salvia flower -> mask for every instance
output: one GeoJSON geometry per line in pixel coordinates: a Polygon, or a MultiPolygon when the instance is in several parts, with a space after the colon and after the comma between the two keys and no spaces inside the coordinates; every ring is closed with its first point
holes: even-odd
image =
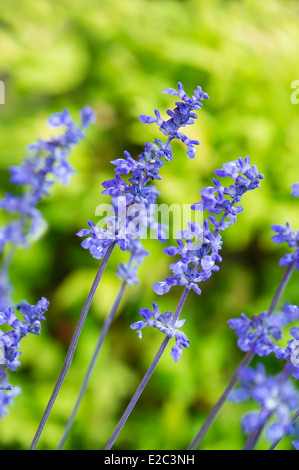
{"type": "Polygon", "coordinates": [[[68,184],[72,175],[75,171],[70,164],[68,159],[74,146],[85,136],[83,129],[87,129],[94,120],[94,113],[89,106],[81,109],[81,126],[77,125],[70,115],[69,110],[64,110],[60,113],[54,113],[48,120],[48,124],[53,127],[63,126],[65,129],[63,133],[47,140],[40,139],[27,147],[29,154],[21,165],[10,166],[11,182],[16,185],[23,187],[23,193],[18,196],[8,193],[0,202],[0,208],[15,218],[5,227],[0,229],[0,252],[2,252],[5,244],[9,242],[16,246],[23,245],[28,245],[29,238],[38,238],[46,226],[41,214],[36,207],[41,198],[48,194],[57,177],[63,185],[68,184]]]}
{"type": "Polygon", "coordinates": [[[297,380],[299,380],[299,327],[292,327],[289,332],[292,339],[287,342],[287,348],[281,348],[276,355],[276,357],[282,359],[289,364],[289,367],[293,376],[297,380]]]}
{"type": "MultiPolygon", "coordinates": [[[[280,259],[279,264],[281,266],[286,266],[295,263],[296,270],[299,270],[299,230],[293,230],[288,221],[285,226],[278,224],[272,225],[272,229],[276,234],[271,238],[275,243],[279,245],[285,243],[291,248],[296,248],[292,253],[287,253],[280,259]]],[[[296,197],[299,197],[299,183],[293,183],[291,194],[296,197]]]]}
{"type": "Polygon", "coordinates": [[[13,399],[21,392],[20,387],[16,386],[12,387],[8,382],[7,380],[7,376],[5,372],[0,370],[0,419],[4,418],[4,416],[6,416],[8,412],[8,408],[7,407],[12,405],[13,403],[13,399]]]}
{"type": "Polygon", "coordinates": [[[258,363],[256,369],[249,367],[242,368],[239,375],[241,383],[241,388],[234,390],[230,396],[230,402],[237,403],[247,401],[251,398],[258,403],[260,410],[255,412],[251,412],[245,415],[242,420],[242,424],[243,432],[247,434],[265,425],[266,425],[266,436],[269,441],[274,441],[284,435],[289,429],[289,423],[292,411],[298,408],[299,402],[299,394],[297,389],[288,379],[289,373],[287,365],[283,372],[276,376],[268,376],[263,365],[258,363]],[[269,425],[266,424],[271,416],[271,421],[269,425]]]}
{"type": "Polygon", "coordinates": [[[238,346],[243,352],[251,351],[259,356],[266,356],[273,352],[278,358],[284,358],[288,356],[284,349],[276,344],[275,341],[279,341],[282,337],[282,328],[292,322],[299,319],[299,308],[295,305],[285,304],[280,312],[269,316],[267,312],[263,312],[258,315],[254,315],[249,319],[243,312],[239,318],[235,318],[228,320],[228,324],[235,332],[238,337],[238,346]]]}
{"type": "Polygon", "coordinates": [[[251,165],[249,157],[241,158],[237,160],[224,164],[223,169],[214,171],[218,177],[231,177],[235,183],[228,187],[222,186],[217,179],[213,179],[214,186],[208,187],[201,190],[201,201],[190,207],[195,210],[207,211],[211,214],[208,219],[204,220],[203,226],[193,222],[188,224],[188,229],[182,231],[177,235],[181,238],[177,240],[178,247],[165,248],[164,252],[169,255],[180,254],[180,259],[169,266],[173,272],[173,276],[168,276],[165,280],[154,283],[153,288],[157,294],[162,295],[169,291],[172,286],[183,285],[193,289],[199,295],[201,291],[198,284],[211,276],[213,271],[219,271],[218,263],[222,261],[219,251],[223,245],[219,232],[224,230],[236,221],[237,214],[243,210],[239,203],[246,192],[259,187],[263,175],[259,173],[255,165],[251,165]],[[180,239],[186,240],[185,245],[180,239]]]}
{"type": "Polygon", "coordinates": [[[29,333],[34,334],[40,334],[41,326],[40,322],[45,320],[44,313],[48,310],[49,302],[46,298],[42,297],[35,305],[31,305],[24,301],[19,304],[17,308],[23,316],[23,320],[20,320],[15,313],[15,309],[11,306],[7,307],[2,311],[0,311],[0,417],[4,417],[7,412],[7,406],[13,404],[13,398],[20,393],[19,387],[13,387],[8,383],[6,369],[14,371],[19,367],[20,363],[19,358],[21,354],[20,347],[21,340],[29,333]],[[1,325],[4,325],[8,331],[3,332],[1,325]]]}
{"type": "Polygon", "coordinates": [[[41,325],[40,322],[45,320],[44,313],[48,310],[49,302],[46,298],[42,297],[37,303],[36,305],[31,305],[24,301],[20,303],[17,307],[23,317],[23,321],[18,319],[15,313],[15,309],[11,306],[4,309],[4,311],[0,312],[0,326],[4,324],[12,328],[8,331],[4,333],[0,328],[0,340],[4,346],[4,356],[5,366],[11,370],[15,370],[19,365],[18,357],[22,354],[19,350],[21,339],[25,337],[29,333],[40,334],[41,325]]]}
{"type": "Polygon", "coordinates": [[[299,230],[292,230],[288,221],[285,226],[277,224],[271,227],[274,232],[276,232],[276,235],[272,236],[272,240],[277,244],[281,244],[285,243],[291,248],[296,248],[292,253],[287,253],[280,259],[279,264],[281,266],[286,266],[295,262],[296,269],[299,270],[299,230]]]}
{"type": "MultiPolygon", "coordinates": [[[[124,151],[124,158],[118,158],[111,162],[115,167],[115,177],[102,183],[103,189],[102,193],[110,196],[113,200],[122,198],[125,202],[126,215],[122,217],[119,210],[116,214],[119,220],[114,223],[117,228],[117,233],[112,234],[109,226],[101,229],[100,238],[98,232],[93,225],[90,230],[86,229],[78,232],[78,236],[88,236],[88,241],[81,243],[82,247],[88,249],[92,255],[98,259],[103,257],[109,245],[108,240],[117,244],[124,250],[128,249],[137,224],[132,224],[134,218],[132,212],[139,212],[139,227],[143,226],[144,230],[149,228],[157,234],[157,238],[161,240],[165,239],[165,227],[161,226],[155,219],[152,208],[156,203],[159,193],[154,185],[149,185],[148,181],[161,180],[160,170],[166,161],[170,161],[173,157],[170,144],[173,139],[180,139],[187,147],[187,154],[189,158],[193,158],[195,154],[194,146],[200,142],[190,139],[180,132],[180,128],[193,124],[197,115],[192,111],[201,109],[202,100],[209,98],[199,86],[190,99],[183,90],[183,86],[179,82],[177,91],[169,88],[163,92],[178,96],[181,100],[177,102],[173,111],[167,110],[170,120],[164,121],[161,117],[159,111],[155,110],[156,118],[143,115],[139,116],[141,123],[157,123],[162,133],[168,137],[166,143],[156,138],[153,144],[149,142],[144,144],[143,151],[135,160],[128,151],[124,151]]],[[[135,238],[140,236],[140,228],[135,238]]]]}
{"type": "Polygon", "coordinates": [[[189,341],[186,335],[182,331],[178,330],[185,323],[185,319],[177,320],[174,326],[173,321],[174,315],[168,311],[163,314],[161,314],[156,303],[153,303],[153,311],[145,308],[139,310],[140,315],[144,318],[144,320],[135,322],[131,326],[132,329],[137,329],[137,333],[140,339],[142,336],[141,330],[146,326],[154,327],[158,329],[170,338],[176,337],[175,338],[176,345],[172,347],[171,352],[171,356],[176,362],[180,359],[182,352],[182,347],[189,348],[189,341]]]}
{"type": "Polygon", "coordinates": [[[299,197],[299,183],[294,183],[292,186],[292,190],[291,194],[296,197],[299,197]]]}
{"type": "MultiPolygon", "coordinates": [[[[168,110],[167,113],[170,117],[167,121],[163,120],[159,111],[155,108],[155,118],[147,115],[141,115],[140,118],[141,122],[146,123],[156,123],[163,134],[168,136],[169,140],[178,139],[182,141],[187,147],[187,155],[191,160],[195,155],[195,149],[194,145],[199,145],[199,141],[190,139],[180,131],[180,128],[194,123],[194,119],[198,117],[193,111],[198,110],[202,107],[202,101],[208,99],[209,97],[207,93],[203,92],[200,86],[198,86],[191,98],[185,93],[182,83],[178,82],[178,91],[171,88],[164,89],[163,93],[174,95],[179,97],[182,101],[176,102],[177,107],[173,110],[168,110]]],[[[170,154],[165,155],[166,161],[171,158],[170,154]]],[[[162,153],[165,149],[161,145],[162,153]]]]}
{"type": "Polygon", "coordinates": [[[222,186],[216,178],[212,180],[214,185],[201,190],[201,201],[193,205],[193,210],[207,210],[211,214],[223,214],[219,223],[215,216],[210,217],[210,220],[218,231],[222,231],[235,222],[239,212],[243,211],[243,207],[237,204],[241,201],[243,194],[260,186],[260,180],[264,178],[262,174],[258,172],[256,165],[251,165],[250,159],[247,155],[244,160],[241,156],[235,161],[229,162],[224,164],[222,169],[215,171],[216,176],[223,178],[229,177],[235,182],[228,187],[222,186]]]}

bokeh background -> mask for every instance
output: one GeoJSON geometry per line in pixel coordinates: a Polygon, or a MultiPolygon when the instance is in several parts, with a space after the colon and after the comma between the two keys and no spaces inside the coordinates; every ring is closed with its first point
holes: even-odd
{"type": "MultiPolygon", "coordinates": [[[[108,199],[101,195],[101,182],[113,177],[112,159],[121,157],[125,149],[137,157],[145,142],[162,137],[156,126],[140,124],[138,114],[152,114],[155,107],[163,113],[174,105],[174,98],[161,93],[162,88],[175,87],[180,80],[189,95],[199,84],[210,95],[199,114],[199,119],[187,134],[201,142],[194,160],[188,160],[184,146],[174,145],[175,159],[163,167],[159,202],[191,204],[199,199],[199,190],[210,182],[214,171],[227,161],[248,155],[265,176],[260,189],[246,195],[243,212],[236,224],[224,233],[221,270],[202,286],[202,295],[190,294],[182,314],[190,344],[178,364],[172,361],[169,347],[115,444],[114,449],[185,449],[222,392],[243,355],[237,348],[235,335],[228,327],[227,320],[244,312],[249,315],[266,310],[283,273],[277,262],[284,251],[271,242],[271,224],[289,221],[295,228],[298,221],[298,200],[290,196],[291,184],[299,180],[298,148],[299,106],[291,102],[292,82],[298,78],[299,2],[288,0],[225,0],[70,0],[29,2],[24,0],[12,0],[1,3],[0,26],[0,78],[6,85],[6,104],[0,106],[0,161],[1,197],[10,189],[8,166],[20,163],[26,154],[25,147],[38,138],[51,135],[45,121],[51,113],[68,108],[76,119],[79,109],[87,104],[97,111],[97,122],[88,132],[87,138],[72,154],[71,161],[77,172],[68,188],[57,185],[39,207],[48,223],[48,231],[27,251],[19,250],[12,265],[11,274],[16,302],[24,298],[34,304],[42,295],[50,299],[51,305],[40,336],[28,337],[22,344],[21,368],[10,376],[12,383],[23,388],[8,416],[0,422],[0,449],[28,449],[62,365],[77,320],[99,264],[81,247],[76,232],[86,226],[87,218],[96,221],[95,207],[108,199]]],[[[163,337],[158,330],[145,329],[142,341],[128,326],[139,318],[138,309],[158,301],[161,311],[174,310],[181,294],[181,287],[160,298],[153,293],[151,285],[167,276],[170,258],[163,254],[160,242],[149,240],[144,245],[152,252],[140,269],[140,285],[128,288],[105,343],[71,433],[65,445],[65,449],[102,449],[156,352],[163,337]]],[[[120,286],[114,270],[127,255],[115,249],[83,330],[72,366],[38,445],[39,449],[55,449],[73,405],[102,324],[120,286]]],[[[246,439],[241,430],[240,417],[247,411],[257,407],[252,403],[239,405],[227,403],[201,445],[202,449],[241,449],[246,439]]],[[[298,304],[298,274],[294,274],[282,300],[298,304]]],[[[269,371],[278,371],[276,363],[270,358],[264,361],[269,371]]],[[[279,448],[290,449],[290,439],[285,438],[279,448]]],[[[258,447],[267,448],[268,444],[263,436],[258,447]]]]}

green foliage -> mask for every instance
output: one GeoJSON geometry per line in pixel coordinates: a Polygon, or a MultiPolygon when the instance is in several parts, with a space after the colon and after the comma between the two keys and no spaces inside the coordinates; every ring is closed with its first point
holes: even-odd
{"type": "MultiPolygon", "coordinates": [[[[139,155],[144,142],[160,136],[156,127],[141,125],[138,114],[152,114],[153,108],[168,109],[174,101],[161,93],[161,89],[182,83],[189,94],[199,85],[210,95],[189,135],[201,141],[195,160],[188,161],[183,146],[175,148],[175,160],[163,167],[160,202],[190,204],[198,200],[198,191],[212,179],[214,169],[228,161],[248,154],[265,177],[260,189],[248,194],[238,223],[224,235],[222,270],[206,282],[201,297],[191,294],[182,313],[191,345],[176,365],[167,351],[115,445],[119,449],[185,449],[226,385],[242,355],[237,349],[235,337],[225,321],[244,312],[250,315],[267,309],[283,270],[277,266],[282,252],[270,241],[272,223],[298,222],[298,202],[290,197],[291,184],[299,180],[298,147],[299,107],[291,103],[291,83],[299,78],[296,60],[299,42],[298,2],[289,0],[206,1],[202,0],[70,0],[29,2],[24,0],[12,0],[1,5],[0,34],[0,78],[6,85],[6,104],[0,106],[0,166],[1,194],[10,189],[7,167],[23,160],[26,144],[49,134],[44,121],[53,112],[68,108],[74,116],[85,103],[97,111],[97,122],[88,133],[88,139],[76,149],[71,160],[77,172],[68,188],[57,187],[40,207],[49,225],[48,232],[28,251],[19,251],[11,272],[16,301],[25,298],[33,303],[44,294],[52,302],[40,337],[27,338],[21,358],[22,366],[12,377],[13,384],[19,384],[23,391],[5,419],[0,422],[0,449],[28,449],[56,380],[74,328],[98,265],[80,245],[75,233],[86,225],[86,219],[96,220],[95,209],[106,198],[101,195],[101,182],[114,174],[110,159],[121,157],[124,149],[139,155]]],[[[151,254],[140,270],[141,284],[128,290],[103,348],[84,401],[65,447],[69,449],[102,449],[108,439],[131,396],[155,354],[163,336],[157,331],[145,331],[141,342],[128,326],[138,318],[138,309],[158,300],[161,311],[175,309],[180,293],[179,288],[160,299],[152,292],[151,285],[167,275],[169,258],[161,254],[162,246],[156,241],[146,241],[151,254]]],[[[86,323],[71,369],[40,441],[39,448],[48,449],[56,447],[93,350],[101,324],[112,304],[120,283],[114,275],[117,264],[126,255],[115,249],[86,323]]],[[[204,441],[203,448],[222,449],[241,448],[245,440],[240,428],[240,414],[248,409],[250,405],[234,406],[227,403],[204,441]]],[[[297,275],[287,288],[284,299],[298,304],[297,275]]]]}

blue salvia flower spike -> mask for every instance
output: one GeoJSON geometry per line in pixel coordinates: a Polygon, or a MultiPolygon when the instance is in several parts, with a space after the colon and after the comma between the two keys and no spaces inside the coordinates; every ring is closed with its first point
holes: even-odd
{"type": "MultiPolygon", "coordinates": [[[[28,246],[31,240],[39,238],[43,230],[45,223],[40,212],[36,207],[41,198],[49,194],[50,189],[54,182],[53,176],[58,178],[64,184],[68,184],[71,174],[75,172],[67,160],[74,145],[85,136],[82,130],[72,119],[67,109],[60,113],[55,113],[48,119],[48,124],[52,126],[66,126],[66,131],[61,135],[46,141],[39,139],[37,143],[28,146],[29,156],[19,165],[10,166],[11,182],[16,185],[22,187],[22,194],[18,196],[8,192],[5,198],[0,199],[0,208],[14,219],[5,226],[0,228],[0,253],[4,252],[0,274],[0,326],[5,325],[11,328],[6,332],[0,331],[0,417],[5,416],[8,411],[7,406],[13,404],[13,398],[20,393],[20,387],[13,387],[8,383],[7,370],[15,371],[20,364],[19,358],[21,354],[20,347],[20,341],[29,333],[40,335],[41,321],[45,320],[44,314],[48,309],[49,301],[43,297],[36,305],[30,305],[25,301],[18,304],[17,309],[23,316],[23,322],[17,318],[10,295],[12,291],[12,287],[8,277],[8,272],[16,248],[20,246],[28,246]],[[10,245],[7,251],[6,245],[10,245]]],[[[87,129],[94,120],[94,112],[87,106],[81,110],[81,120],[82,128],[87,129]]]]}
{"type": "MultiPolygon", "coordinates": [[[[231,215],[236,213],[235,204],[240,202],[243,195],[248,191],[259,187],[259,180],[263,179],[263,175],[258,172],[256,166],[251,167],[249,157],[240,160],[229,163],[230,167],[234,166],[235,172],[230,174],[235,184],[226,189],[217,180],[213,180],[215,187],[210,193],[214,196],[209,199],[209,203],[205,208],[203,200],[200,206],[201,210],[209,209],[209,212],[219,215],[219,221],[213,223],[214,229],[210,230],[210,221],[206,219],[202,228],[199,224],[190,223],[187,230],[181,234],[186,240],[186,248],[178,239],[178,248],[174,247],[167,248],[165,253],[170,255],[179,253],[183,256],[181,265],[172,265],[172,269],[179,273],[153,285],[154,291],[163,296],[173,285],[185,286],[174,316],[171,311],[161,314],[156,303],[153,304],[154,312],[144,308],[140,312],[144,319],[131,325],[131,329],[137,329],[137,333],[141,336],[141,329],[147,326],[155,327],[166,335],[155,357],[106,445],[105,450],[111,449],[121,430],[132,411],[156,367],[170,339],[175,337],[176,344],[171,351],[172,358],[176,361],[180,359],[183,347],[188,348],[189,341],[185,334],[177,329],[185,322],[178,319],[190,290],[194,290],[197,294],[201,294],[198,283],[208,279],[211,275],[216,262],[222,260],[218,252],[222,245],[218,232],[226,228],[236,221],[236,216],[232,219],[231,215]],[[225,193],[230,198],[224,198],[225,193]],[[195,238],[194,242],[189,238],[195,238]]],[[[198,203],[192,207],[198,210],[198,203]]]]}
{"type": "Polygon", "coordinates": [[[164,253],[170,255],[178,253],[182,259],[170,265],[173,275],[160,282],[156,282],[153,287],[154,291],[160,295],[167,293],[171,287],[184,285],[193,290],[200,295],[202,290],[197,285],[211,276],[213,271],[219,270],[217,263],[222,261],[219,251],[222,247],[221,232],[237,221],[237,215],[244,209],[239,203],[246,192],[259,187],[263,175],[259,173],[255,165],[251,166],[249,156],[224,164],[222,170],[215,170],[215,174],[219,177],[231,177],[234,183],[228,187],[223,186],[215,177],[213,181],[213,186],[203,188],[200,192],[202,200],[192,205],[193,210],[209,211],[210,216],[204,220],[203,227],[195,223],[188,224],[188,229],[179,233],[180,238],[186,240],[186,244],[182,243],[180,239],[177,240],[178,247],[165,248],[164,253]],[[197,250],[196,245],[200,246],[197,250]]]}
{"type": "MultiPolygon", "coordinates": [[[[154,219],[147,216],[151,206],[156,203],[159,193],[155,186],[147,184],[151,181],[161,179],[160,171],[165,161],[169,161],[173,158],[172,149],[170,145],[171,141],[175,139],[183,141],[187,147],[187,156],[193,158],[195,154],[194,145],[200,143],[189,139],[180,132],[181,128],[192,124],[197,116],[193,111],[201,108],[203,100],[209,97],[198,87],[191,99],[184,93],[182,84],[178,83],[178,91],[173,90],[171,94],[177,95],[182,101],[176,103],[175,109],[166,111],[171,116],[169,120],[165,121],[161,118],[159,111],[155,109],[156,119],[143,115],[139,116],[141,123],[157,123],[161,132],[168,137],[166,142],[155,138],[155,143],[146,142],[143,151],[135,161],[127,150],[123,153],[125,158],[118,158],[111,162],[115,167],[115,177],[102,183],[104,189],[102,193],[114,199],[123,198],[125,202],[125,210],[134,204],[141,204],[145,209],[144,225],[158,233],[158,238],[163,239],[163,228],[154,219]],[[122,176],[130,176],[127,182],[122,176]]],[[[119,213],[113,218],[107,219],[107,228],[99,228],[92,221],[88,221],[89,229],[83,229],[76,234],[80,237],[89,237],[81,243],[83,248],[88,249],[93,257],[100,260],[104,255],[109,245],[112,241],[123,250],[127,249],[130,241],[134,236],[134,230],[130,229],[131,217],[127,213],[124,218],[119,213]]]]}
{"type": "MultiPolygon", "coordinates": [[[[166,143],[155,139],[155,144],[148,143],[144,144],[144,151],[139,157],[137,163],[132,159],[129,153],[125,152],[125,159],[118,159],[113,161],[116,166],[115,171],[115,178],[102,183],[104,189],[103,193],[111,196],[114,206],[116,207],[115,201],[116,197],[123,202],[119,211],[115,211],[115,215],[106,219],[107,224],[106,228],[97,227],[92,221],[88,221],[89,229],[82,229],[76,234],[80,237],[87,237],[81,244],[83,248],[88,249],[93,257],[102,260],[101,264],[87,299],[84,305],[61,371],[41,421],[29,449],[35,449],[71,363],[74,352],[86,317],[99,283],[114,247],[118,245],[123,251],[128,250],[132,239],[136,238],[136,230],[131,225],[132,216],[129,209],[134,204],[141,204],[144,209],[144,217],[140,222],[140,226],[144,225],[143,230],[150,228],[157,231],[157,238],[163,238],[163,228],[153,219],[150,209],[151,205],[155,204],[159,193],[153,185],[146,186],[150,179],[159,179],[159,172],[163,158],[168,162],[172,157],[170,142],[175,138],[186,140],[185,136],[181,136],[178,132],[179,128],[192,123],[191,115],[193,109],[200,109],[202,99],[207,99],[207,95],[199,93],[198,88],[192,98],[177,105],[181,110],[182,118],[180,123],[176,123],[172,118],[166,123],[175,130],[173,135],[168,134],[166,143]],[[128,182],[121,178],[120,174],[130,174],[128,182]]],[[[57,117],[58,123],[63,122],[68,124],[69,120],[68,113],[57,117]]],[[[180,95],[182,87],[180,83],[179,88],[180,95]]]]}
{"type": "MultiPolygon", "coordinates": [[[[264,356],[273,352],[277,358],[288,362],[290,370],[295,378],[299,379],[299,364],[295,364],[290,360],[296,355],[297,341],[297,329],[291,329],[290,333],[293,339],[289,341],[286,348],[280,347],[276,345],[274,340],[280,340],[282,333],[282,327],[288,324],[292,321],[298,319],[298,307],[290,304],[285,304],[282,311],[278,315],[273,315],[279,301],[295,269],[298,265],[297,252],[297,248],[291,255],[291,262],[279,262],[280,265],[285,265],[286,269],[276,290],[270,305],[268,311],[249,319],[243,313],[239,319],[234,318],[228,321],[230,327],[235,330],[238,337],[238,345],[241,350],[247,351],[244,357],[234,373],[228,385],[211,411],[197,434],[189,446],[188,450],[196,449],[206,434],[220,410],[228,398],[231,392],[239,379],[239,374],[241,369],[248,366],[255,355],[264,356]]],[[[297,242],[298,232],[293,231],[287,222],[286,227],[279,225],[273,225],[272,229],[277,233],[271,238],[276,244],[286,243],[292,248],[297,247],[297,242]]],[[[233,166],[229,166],[221,175],[226,176],[228,173],[235,174],[233,166]]],[[[298,183],[295,183],[292,187],[291,195],[298,197],[297,191],[298,183]]]]}
{"type": "Polygon", "coordinates": [[[49,301],[44,297],[34,305],[30,305],[24,301],[19,304],[17,308],[22,314],[24,320],[19,320],[15,313],[15,309],[11,306],[7,307],[2,311],[0,311],[0,418],[2,418],[8,413],[7,406],[13,404],[13,400],[21,391],[19,387],[12,387],[8,381],[7,370],[14,371],[20,366],[20,359],[21,354],[20,347],[21,340],[29,333],[39,335],[41,330],[41,321],[46,320],[44,315],[49,306],[49,301]],[[1,328],[2,324],[10,328],[4,333],[1,328]]]}

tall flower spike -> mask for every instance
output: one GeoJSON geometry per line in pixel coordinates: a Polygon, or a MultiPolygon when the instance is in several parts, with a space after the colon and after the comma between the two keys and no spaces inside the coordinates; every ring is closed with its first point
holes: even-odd
{"type": "Polygon", "coordinates": [[[44,196],[49,194],[51,188],[57,178],[64,184],[68,184],[71,176],[75,171],[71,166],[68,160],[73,147],[85,136],[84,132],[95,119],[95,115],[91,108],[87,106],[81,110],[81,127],[77,125],[70,115],[69,111],[65,110],[60,113],[54,113],[48,120],[48,124],[53,127],[65,127],[64,132],[47,140],[40,139],[35,143],[28,146],[29,155],[21,165],[10,166],[11,182],[16,185],[22,187],[22,193],[17,196],[8,192],[5,197],[0,200],[0,208],[6,212],[8,221],[6,226],[0,228],[0,254],[5,250],[6,245],[10,245],[4,254],[3,263],[0,274],[0,309],[4,308],[12,303],[9,295],[12,289],[8,279],[8,269],[12,258],[12,254],[18,246],[28,247],[31,241],[39,238],[46,226],[41,213],[37,208],[37,204],[44,196]]]}
{"type": "Polygon", "coordinates": [[[69,111],[65,109],[60,113],[54,113],[47,121],[50,127],[65,127],[65,131],[61,134],[46,140],[41,139],[27,147],[29,155],[21,165],[10,166],[11,182],[16,185],[23,187],[23,192],[20,197],[9,193],[0,202],[0,207],[9,214],[17,217],[4,228],[0,229],[0,252],[2,251],[6,243],[10,242],[15,245],[27,245],[30,237],[38,238],[42,232],[45,226],[41,213],[36,207],[41,198],[48,194],[56,178],[64,185],[68,184],[72,175],[75,171],[70,164],[68,159],[73,148],[85,135],[82,129],[87,129],[95,119],[95,112],[88,106],[81,110],[81,127],[77,125],[70,115],[69,111]]]}
{"type": "MultiPolygon", "coordinates": [[[[163,134],[167,136],[170,140],[177,139],[181,140],[187,147],[187,157],[191,159],[194,158],[196,152],[194,145],[199,145],[199,141],[190,139],[180,131],[180,128],[188,125],[192,125],[198,116],[192,111],[199,110],[202,106],[202,101],[208,99],[209,97],[207,93],[203,92],[199,85],[191,98],[185,93],[182,83],[178,82],[178,91],[171,88],[164,89],[163,93],[177,96],[182,100],[175,103],[178,106],[173,110],[168,110],[167,113],[170,117],[167,121],[163,120],[158,110],[155,108],[155,118],[145,115],[141,115],[140,118],[141,122],[150,124],[155,122],[163,134]]],[[[166,160],[172,158],[170,154],[166,151],[164,156],[166,160]]],[[[163,153],[165,150],[162,145],[161,150],[163,153]]]]}
{"type": "MultiPolygon", "coordinates": [[[[128,249],[132,240],[138,239],[136,235],[136,227],[141,226],[143,230],[150,228],[158,231],[158,238],[162,238],[163,228],[154,220],[150,205],[155,203],[158,193],[154,186],[146,186],[150,179],[159,179],[159,169],[162,165],[162,159],[170,160],[172,155],[170,144],[173,137],[169,136],[165,144],[161,141],[155,139],[155,144],[145,143],[144,151],[139,157],[137,167],[128,153],[124,154],[127,159],[114,161],[116,166],[114,179],[107,181],[103,183],[104,193],[110,195],[115,206],[114,198],[125,200],[125,204],[120,204],[121,208],[111,217],[107,219],[107,226],[103,228],[97,227],[91,222],[89,223],[90,229],[84,229],[78,232],[78,236],[88,238],[82,243],[83,248],[89,249],[90,253],[98,259],[102,258],[101,264],[86,301],[84,305],[60,374],[33,440],[29,449],[35,448],[46,423],[60,389],[70,366],[72,359],[83,325],[99,283],[115,245],[119,245],[122,250],[128,249]],[[132,214],[135,204],[139,205],[138,211],[143,213],[136,224],[136,216],[132,214]],[[121,178],[120,174],[129,175],[128,182],[121,178]]],[[[200,99],[198,89],[194,100],[200,99]]],[[[63,116],[63,120],[68,120],[68,116],[63,116]]],[[[194,106],[198,107],[195,102],[194,106]]]]}
{"type": "MultiPolygon", "coordinates": [[[[163,250],[165,254],[172,256],[179,255],[180,259],[174,262],[169,266],[174,276],[168,276],[165,280],[154,283],[153,290],[159,295],[165,294],[174,286],[185,286],[186,293],[191,290],[200,295],[199,283],[208,280],[214,271],[218,271],[219,267],[216,263],[221,262],[222,258],[219,253],[222,247],[221,235],[217,233],[232,224],[236,219],[235,214],[241,206],[234,207],[235,204],[240,202],[242,195],[248,191],[259,187],[259,180],[263,178],[263,174],[259,174],[255,165],[250,166],[250,160],[247,156],[245,160],[241,159],[225,164],[222,169],[214,172],[221,177],[231,176],[235,183],[227,188],[221,185],[217,179],[213,180],[215,186],[201,191],[202,201],[193,205],[195,209],[207,210],[211,213],[219,214],[219,222],[214,215],[204,220],[203,226],[194,222],[188,222],[188,229],[183,230],[178,233],[177,246],[171,246],[163,250]],[[215,229],[210,229],[211,224],[215,229]],[[224,195],[230,196],[226,199],[224,195]]],[[[154,304],[154,320],[151,319],[152,313],[147,309],[142,309],[139,313],[144,317],[146,321],[136,322],[130,327],[137,330],[141,338],[141,328],[148,326],[160,328],[160,323],[155,323],[162,318],[156,304],[154,304]]],[[[178,348],[179,354],[175,356],[177,361],[181,355],[183,348],[178,348]]],[[[169,319],[169,312],[166,312],[166,324],[169,319]]],[[[180,321],[173,317],[172,321],[180,321]]],[[[274,332],[274,326],[271,331],[274,332]]]]}
{"type": "Polygon", "coordinates": [[[178,236],[186,241],[185,245],[179,238],[177,241],[178,247],[165,248],[164,253],[171,255],[179,254],[181,259],[171,264],[170,268],[173,272],[173,276],[168,276],[165,280],[154,283],[153,288],[157,294],[162,295],[168,292],[172,286],[184,285],[200,294],[199,283],[206,280],[211,276],[213,271],[220,270],[216,263],[222,261],[219,251],[222,245],[222,241],[219,232],[224,230],[235,222],[237,218],[237,214],[243,210],[242,206],[238,205],[245,193],[258,187],[263,176],[259,173],[255,165],[251,166],[249,157],[241,158],[237,160],[224,164],[222,169],[214,171],[218,177],[231,177],[234,183],[228,187],[222,186],[217,179],[213,179],[214,186],[206,187],[200,191],[202,200],[190,207],[195,210],[208,211],[211,215],[204,222],[203,227],[195,223],[188,223],[188,230],[181,231],[178,236]]]}
{"type": "Polygon", "coordinates": [[[121,200],[121,210],[117,210],[112,218],[107,218],[107,225],[103,228],[97,228],[93,222],[88,221],[89,229],[82,229],[76,234],[80,237],[89,237],[80,244],[83,248],[88,249],[93,257],[100,259],[104,256],[110,243],[114,242],[123,250],[128,249],[131,240],[139,237],[149,229],[155,233],[158,239],[165,239],[165,227],[161,226],[155,219],[152,208],[156,203],[159,193],[155,186],[147,184],[151,180],[161,180],[160,171],[165,161],[173,159],[172,150],[170,144],[173,139],[180,139],[187,147],[187,154],[189,158],[194,157],[195,153],[194,145],[200,143],[189,139],[180,132],[180,128],[193,124],[197,115],[192,111],[201,109],[202,100],[209,98],[199,86],[190,99],[183,90],[181,82],[178,85],[179,91],[168,89],[163,91],[177,96],[183,101],[177,102],[173,111],[168,110],[167,114],[172,117],[165,122],[161,117],[159,111],[155,110],[156,119],[143,115],[139,116],[141,123],[147,123],[156,122],[161,132],[169,138],[165,143],[161,140],[155,138],[155,143],[146,142],[143,151],[135,161],[128,151],[124,151],[124,158],[115,159],[111,162],[115,167],[115,177],[102,183],[104,189],[101,193],[111,196],[115,207],[115,200],[121,200]],[[138,212],[138,224],[134,223],[138,212]]]}
{"type": "MultiPolygon", "coordinates": [[[[156,367],[169,341],[168,328],[175,329],[188,294],[191,288],[200,295],[201,291],[198,286],[198,281],[207,279],[211,274],[213,270],[217,270],[216,261],[222,261],[218,252],[221,247],[221,238],[218,233],[236,220],[236,214],[232,212],[234,204],[239,202],[243,194],[248,191],[257,188],[260,184],[259,180],[263,179],[263,175],[258,172],[256,166],[250,166],[250,160],[246,156],[246,160],[240,159],[234,163],[236,170],[233,177],[234,184],[228,188],[223,188],[217,180],[213,180],[215,187],[208,193],[214,195],[214,204],[210,200],[210,212],[217,214],[223,213],[219,221],[213,216],[206,220],[203,227],[190,223],[187,231],[180,236],[187,241],[185,245],[178,240],[178,247],[170,247],[167,254],[182,254],[182,262],[171,265],[175,276],[166,278],[166,280],[154,284],[153,288],[156,293],[161,294],[168,292],[172,285],[185,285],[173,318],[170,311],[165,313],[166,318],[159,312],[158,307],[154,303],[154,314],[146,309],[141,310],[144,321],[134,323],[131,327],[138,330],[140,335],[142,328],[149,325],[161,329],[163,328],[166,335],[153,360],[105,447],[105,451],[110,449],[131,413],[156,367]],[[209,229],[210,222],[215,227],[212,233],[209,229]],[[195,242],[191,241],[192,236],[196,237],[195,242]],[[231,199],[224,197],[225,192],[231,199]],[[192,251],[192,255],[187,253],[192,251]]],[[[179,344],[179,355],[173,350],[174,359],[178,360],[181,354],[182,349],[179,344]]],[[[155,122],[153,118],[144,116],[144,122],[155,122]]],[[[182,86],[178,91],[184,96],[182,86]]],[[[203,209],[203,201],[200,207],[193,207],[203,209]]]]}

